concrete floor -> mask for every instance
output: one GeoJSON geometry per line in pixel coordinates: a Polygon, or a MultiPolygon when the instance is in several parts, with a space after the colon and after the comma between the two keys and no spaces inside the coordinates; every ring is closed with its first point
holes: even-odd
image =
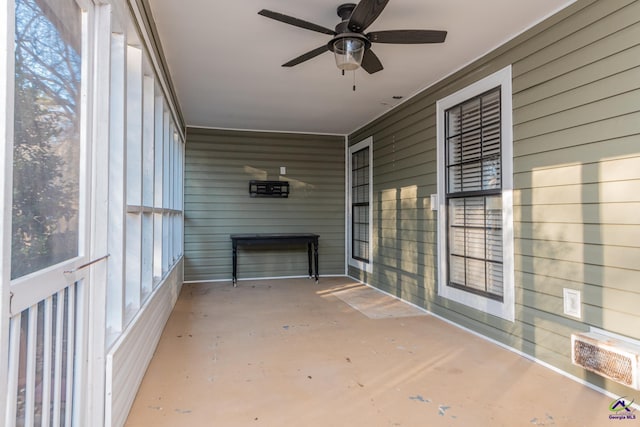
{"type": "Polygon", "coordinates": [[[227,283],[185,285],[140,388],[126,425],[130,427],[197,426],[280,426],[321,427],[433,426],[605,426],[610,424],[608,406],[611,399],[526,359],[428,315],[413,316],[410,310],[397,310],[398,303],[383,295],[372,305],[389,306],[389,317],[359,311],[343,301],[341,292],[362,287],[347,278],[322,278],[319,284],[303,279],[240,282],[236,289],[227,283]]]}

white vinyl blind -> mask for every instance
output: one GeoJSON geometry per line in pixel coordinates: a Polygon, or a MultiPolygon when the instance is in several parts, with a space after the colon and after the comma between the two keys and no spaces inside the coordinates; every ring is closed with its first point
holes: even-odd
{"type": "Polygon", "coordinates": [[[445,110],[446,174],[447,231],[448,251],[448,285],[457,288],[501,301],[503,296],[502,176],[501,157],[501,93],[499,87],[445,110]]]}

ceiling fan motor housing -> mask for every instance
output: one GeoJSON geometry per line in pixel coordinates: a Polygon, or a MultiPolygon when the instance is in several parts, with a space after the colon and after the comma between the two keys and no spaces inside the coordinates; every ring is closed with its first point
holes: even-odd
{"type": "Polygon", "coordinates": [[[335,44],[336,42],[346,38],[359,40],[363,42],[365,50],[370,48],[371,43],[367,37],[361,33],[357,33],[351,32],[348,27],[349,21],[353,11],[356,7],[356,3],[345,3],[337,7],[337,14],[342,20],[335,28],[336,35],[327,44],[328,49],[332,52],[335,52],[335,44]]]}
{"type": "Polygon", "coordinates": [[[337,7],[337,12],[338,16],[343,20],[341,21],[348,21],[351,16],[352,13],[356,6],[356,4],[354,3],[346,3],[337,7]]]}

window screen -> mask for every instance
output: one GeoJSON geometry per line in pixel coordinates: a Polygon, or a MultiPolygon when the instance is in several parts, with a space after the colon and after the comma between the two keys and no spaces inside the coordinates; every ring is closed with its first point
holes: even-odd
{"type": "Polygon", "coordinates": [[[453,107],[445,111],[446,129],[446,188],[448,259],[448,285],[457,288],[487,296],[501,301],[503,296],[502,197],[501,152],[501,95],[499,87],[453,107]]]}
{"type": "Polygon", "coordinates": [[[73,0],[16,0],[15,5],[15,81],[12,226],[11,279],[17,278],[78,256],[80,187],[81,68],[82,62],[81,42],[82,36],[80,9],[73,0]]]}

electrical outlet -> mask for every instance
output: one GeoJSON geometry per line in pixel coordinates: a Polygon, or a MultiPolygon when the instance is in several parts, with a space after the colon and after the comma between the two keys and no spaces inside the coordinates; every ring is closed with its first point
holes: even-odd
{"type": "Polygon", "coordinates": [[[286,173],[286,168],[285,166],[281,166],[280,169],[280,174],[282,175],[286,175],[287,171],[286,173]]]}
{"type": "Polygon", "coordinates": [[[581,292],[577,290],[573,289],[564,288],[563,290],[564,310],[564,314],[574,317],[581,318],[581,292]]]}

